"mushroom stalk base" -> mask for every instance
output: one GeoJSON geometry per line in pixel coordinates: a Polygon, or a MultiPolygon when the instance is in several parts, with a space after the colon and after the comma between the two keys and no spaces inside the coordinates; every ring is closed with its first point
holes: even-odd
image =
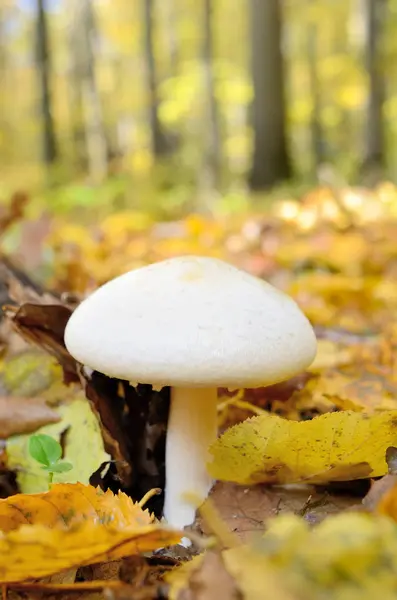
{"type": "Polygon", "coordinates": [[[209,458],[208,448],[217,438],[217,388],[190,388],[172,387],[171,392],[171,400],[166,443],[166,479],[165,498],[163,514],[167,522],[175,528],[182,528],[193,523],[195,519],[196,507],[182,496],[186,493],[193,493],[200,502],[206,498],[212,486],[213,482],[207,471],[206,465],[209,458]]]}

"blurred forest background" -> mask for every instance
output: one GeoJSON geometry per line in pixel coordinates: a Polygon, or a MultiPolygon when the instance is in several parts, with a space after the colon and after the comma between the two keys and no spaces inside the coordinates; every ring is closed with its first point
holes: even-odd
{"type": "MultiPolygon", "coordinates": [[[[118,227],[145,228],[149,220],[168,221],[193,213],[224,215],[259,207],[265,209],[275,199],[297,198],[315,186],[373,185],[397,179],[397,2],[382,0],[0,0],[0,200],[17,214],[24,210],[31,226],[22,233],[12,228],[1,242],[7,251],[20,251],[28,266],[36,267],[30,248],[55,227],[53,217],[65,216],[76,225],[59,236],[80,242],[86,235],[77,227],[119,213],[118,227]]],[[[350,193],[347,208],[357,208],[361,200],[350,193]]],[[[284,213],[295,217],[297,209],[286,207],[284,213]]]]}

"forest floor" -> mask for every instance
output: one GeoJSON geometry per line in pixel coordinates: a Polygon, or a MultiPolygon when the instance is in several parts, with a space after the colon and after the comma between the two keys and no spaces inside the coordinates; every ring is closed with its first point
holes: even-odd
{"type": "MultiPolygon", "coordinates": [[[[109,599],[153,599],[204,600],[237,598],[295,600],[326,598],[397,598],[397,462],[397,243],[397,187],[385,182],[374,189],[313,189],[298,201],[286,198],[275,203],[265,212],[253,204],[248,210],[207,216],[192,214],[178,220],[157,221],[151,214],[125,208],[81,222],[68,212],[31,217],[28,195],[16,193],[0,213],[3,249],[0,274],[3,315],[0,330],[0,437],[2,441],[0,484],[0,580],[3,597],[94,596],[109,599]],[[143,445],[150,442],[145,430],[149,413],[139,422],[138,412],[156,405],[160,392],[145,389],[136,405],[136,391],[124,382],[84,372],[64,348],[63,333],[68,318],[81,299],[99,285],[129,269],[181,254],[197,254],[222,258],[284,290],[296,300],[314,326],[318,340],[318,356],[307,371],[283,383],[255,390],[219,391],[218,415],[221,435],[212,450],[211,474],[218,480],[190,532],[194,544],[189,552],[179,547],[180,532],[169,530],[150,513],[161,515],[162,495],[143,499],[148,487],[157,487],[163,476],[164,456],[160,447],[150,474],[140,462],[143,445]],[[46,434],[60,444],[60,456],[35,455],[30,446],[31,435],[46,434]],[[120,414],[129,410],[134,436],[120,424],[120,414]],[[251,448],[242,459],[238,440],[244,438],[251,448]],[[68,472],[59,467],[59,459],[70,464],[68,472]],[[55,472],[50,489],[47,471],[55,472]],[[144,482],[134,476],[137,470],[145,475],[144,482]]],[[[156,411],[151,422],[152,432],[166,426],[164,413],[156,411]]]]}

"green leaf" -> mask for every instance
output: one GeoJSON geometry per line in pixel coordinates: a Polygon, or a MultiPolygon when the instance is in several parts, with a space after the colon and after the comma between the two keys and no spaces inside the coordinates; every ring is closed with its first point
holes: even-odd
{"type": "Polygon", "coordinates": [[[43,465],[50,466],[57,462],[61,458],[62,452],[61,444],[52,437],[44,434],[38,434],[30,437],[29,442],[29,453],[34,459],[43,465]]]}
{"type": "Polygon", "coordinates": [[[68,462],[62,461],[57,463],[56,463],[49,466],[42,466],[43,470],[54,473],[62,473],[67,472],[73,469],[73,465],[68,462]]]}

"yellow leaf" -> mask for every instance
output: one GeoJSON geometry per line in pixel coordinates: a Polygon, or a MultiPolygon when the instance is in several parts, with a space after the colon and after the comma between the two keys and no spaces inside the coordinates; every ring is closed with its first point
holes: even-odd
{"type": "Polygon", "coordinates": [[[297,399],[310,398],[316,404],[320,404],[325,400],[331,401],[338,409],[371,412],[377,410],[397,410],[397,383],[393,378],[394,374],[374,365],[360,365],[356,364],[343,370],[328,369],[324,371],[316,378],[309,381],[304,389],[296,394],[297,399]]]}
{"type": "Polygon", "coordinates": [[[335,367],[352,362],[352,356],[353,352],[351,347],[347,347],[326,339],[319,339],[317,343],[317,353],[315,358],[308,370],[312,372],[320,371],[326,368],[335,367]]]}
{"type": "Polygon", "coordinates": [[[210,449],[214,460],[209,466],[210,474],[217,479],[231,481],[243,484],[300,482],[323,483],[331,481],[340,481],[385,475],[388,469],[385,459],[385,452],[388,447],[397,445],[397,411],[387,411],[371,416],[365,414],[345,411],[325,414],[310,421],[302,422],[288,421],[274,415],[266,415],[255,417],[233,427],[224,433],[210,449]]]}
{"type": "Polygon", "coordinates": [[[110,491],[104,492],[97,488],[80,484],[56,484],[48,493],[32,495],[18,494],[0,502],[0,582],[14,582],[34,578],[40,578],[76,566],[113,560],[129,555],[147,551],[179,542],[181,535],[177,532],[161,527],[149,513],[121,492],[116,496],[110,491]]]}
{"type": "MultiPolygon", "coordinates": [[[[378,515],[352,512],[329,517],[313,529],[301,518],[293,514],[279,516],[271,520],[264,536],[251,545],[245,544],[222,551],[216,563],[223,579],[227,581],[225,571],[244,600],[303,600],[317,600],[322,597],[331,600],[371,600],[380,596],[388,600],[396,597],[397,586],[395,574],[397,567],[397,528],[391,519],[378,515]]],[[[206,553],[172,572],[166,578],[170,585],[170,600],[199,596],[190,596],[186,591],[196,589],[193,584],[200,581],[196,575],[207,575],[201,578],[202,588],[213,589],[212,581],[216,584],[218,577],[217,572],[206,568],[214,553],[206,553]]]]}

